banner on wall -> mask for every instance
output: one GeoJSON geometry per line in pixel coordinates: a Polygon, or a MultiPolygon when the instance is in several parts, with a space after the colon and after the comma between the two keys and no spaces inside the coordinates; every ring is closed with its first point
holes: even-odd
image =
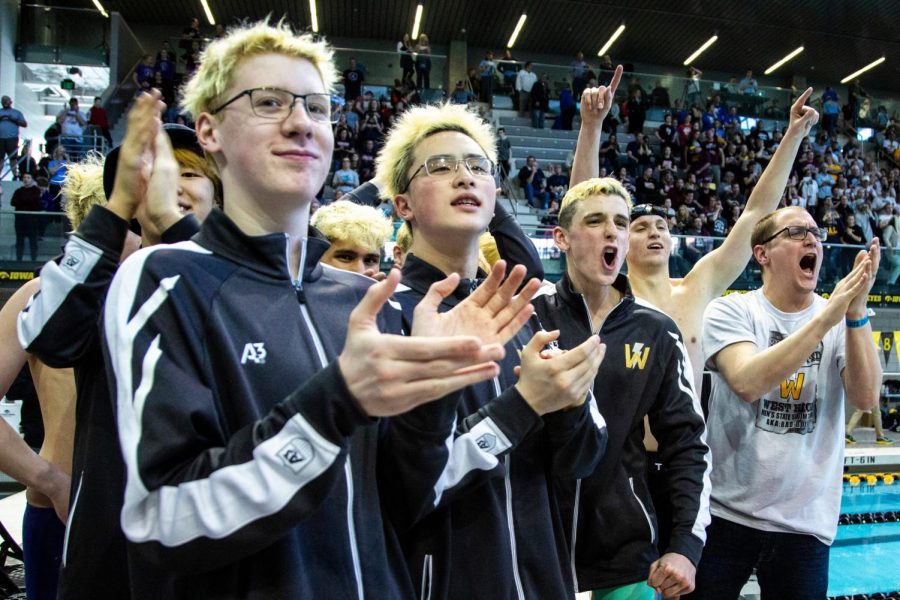
{"type": "Polygon", "coordinates": [[[33,271],[5,270],[0,270],[0,284],[30,281],[36,277],[36,273],[33,271]]]}

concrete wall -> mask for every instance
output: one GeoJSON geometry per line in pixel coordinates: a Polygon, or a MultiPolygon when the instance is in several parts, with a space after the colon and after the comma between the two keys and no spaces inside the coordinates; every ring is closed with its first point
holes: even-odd
{"type": "Polygon", "coordinates": [[[16,33],[18,18],[18,3],[14,0],[0,0],[0,94],[9,95],[16,106],[16,70],[15,55],[16,33]]]}

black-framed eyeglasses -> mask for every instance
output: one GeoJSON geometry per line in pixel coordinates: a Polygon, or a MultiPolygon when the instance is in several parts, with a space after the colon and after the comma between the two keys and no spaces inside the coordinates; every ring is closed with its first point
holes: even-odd
{"type": "Polygon", "coordinates": [[[338,113],[335,109],[332,95],[324,93],[296,94],[279,88],[269,87],[261,87],[242,91],[215,109],[210,112],[215,115],[244,96],[248,96],[250,100],[250,106],[254,115],[260,118],[270,120],[284,120],[290,115],[298,99],[300,99],[309,118],[315,121],[332,123],[336,122],[338,113]]]}
{"type": "Polygon", "coordinates": [[[470,174],[477,177],[494,177],[494,164],[487,158],[483,156],[471,156],[461,159],[449,156],[434,156],[427,159],[413,174],[407,182],[401,193],[405,193],[414,178],[424,170],[427,176],[436,177],[445,177],[453,175],[458,169],[460,164],[464,164],[470,174]]]}
{"type": "Polygon", "coordinates": [[[786,231],[790,239],[799,241],[805,239],[808,234],[812,234],[815,239],[821,242],[825,240],[827,236],[827,230],[817,227],[795,226],[789,226],[781,229],[768,238],[762,241],[761,244],[765,244],[771,241],[786,231]]]}

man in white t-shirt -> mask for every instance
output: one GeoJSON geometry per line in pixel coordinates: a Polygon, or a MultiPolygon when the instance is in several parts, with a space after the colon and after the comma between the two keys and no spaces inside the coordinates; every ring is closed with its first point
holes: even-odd
{"type": "Polygon", "coordinates": [[[533,86],[537,81],[537,74],[533,72],[533,67],[531,62],[526,62],[523,69],[518,72],[515,84],[515,89],[518,95],[519,116],[528,116],[530,113],[530,92],[533,86]]]}
{"type": "Polygon", "coordinates": [[[69,101],[69,106],[58,113],[57,118],[57,122],[60,127],[61,134],[60,141],[72,155],[73,160],[78,160],[83,152],[81,145],[83,141],[83,132],[87,122],[87,116],[79,109],[78,100],[72,97],[69,101]]]}
{"type": "Polygon", "coordinates": [[[824,232],[804,209],[788,206],[765,217],[756,225],[751,240],[754,257],[762,269],[763,287],[746,295],[734,294],[712,301],[704,316],[703,353],[712,375],[707,437],[713,457],[711,512],[713,516],[691,599],[735,599],[755,566],[763,597],[820,600],[826,596],[829,547],[835,537],[840,503],[844,440],[844,394],[856,408],[868,409],[878,401],[882,370],[873,342],[866,307],[867,295],[874,282],[881,253],[876,239],[868,250],[857,253],[852,271],[838,283],[828,301],[814,292],[822,262],[824,232]]]}

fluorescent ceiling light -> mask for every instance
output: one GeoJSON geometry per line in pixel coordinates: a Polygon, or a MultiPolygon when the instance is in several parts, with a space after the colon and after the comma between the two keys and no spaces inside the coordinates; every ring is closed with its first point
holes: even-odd
{"type": "Polygon", "coordinates": [[[683,65],[686,66],[690,65],[696,58],[718,40],[718,35],[714,35],[710,38],[699,48],[683,62],[683,65]]]}
{"type": "Polygon", "coordinates": [[[765,75],[769,75],[784,64],[804,51],[804,47],[800,46],[784,57],[772,65],[767,69],[764,72],[765,75]]]}
{"type": "Polygon", "coordinates": [[[309,4],[311,19],[311,27],[313,32],[318,33],[319,29],[317,13],[317,9],[315,0],[309,0],[309,4]]]}
{"type": "Polygon", "coordinates": [[[99,1],[100,0],[93,0],[93,3],[98,10],[102,15],[103,17],[108,18],[109,18],[109,16],[107,12],[99,1]]]}
{"type": "Polygon", "coordinates": [[[414,41],[418,40],[423,10],[423,5],[419,4],[416,9],[412,31],[411,35],[411,39],[414,41]]]}
{"type": "Polygon", "coordinates": [[[507,44],[507,48],[511,48],[513,47],[520,32],[523,27],[527,17],[527,15],[523,13],[520,17],[509,40],[507,44]]]}
{"type": "Polygon", "coordinates": [[[208,21],[211,26],[216,24],[215,20],[208,3],[207,0],[200,0],[208,21]]]}
{"type": "Polygon", "coordinates": [[[625,25],[621,24],[612,35],[609,39],[602,47],[598,52],[598,56],[604,56],[612,45],[625,30],[625,25]]]}
{"type": "Polygon", "coordinates": [[[878,59],[842,79],[840,83],[844,84],[856,78],[860,75],[869,70],[877,66],[885,61],[885,56],[878,59]]]}

